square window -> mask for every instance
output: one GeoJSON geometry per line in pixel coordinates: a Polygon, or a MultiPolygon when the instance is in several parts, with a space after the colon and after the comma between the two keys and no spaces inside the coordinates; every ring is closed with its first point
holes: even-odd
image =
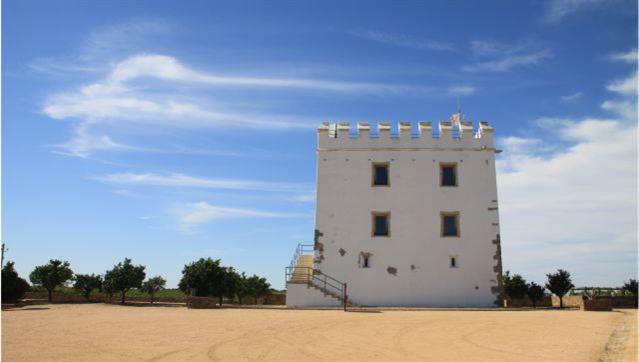
{"type": "Polygon", "coordinates": [[[373,186],[389,186],[389,163],[373,163],[373,186]]]}
{"type": "Polygon", "coordinates": [[[373,229],[372,236],[390,236],[390,213],[386,212],[372,212],[372,227],[373,229]]]}
{"type": "Polygon", "coordinates": [[[460,237],[459,224],[459,212],[441,212],[441,233],[443,237],[460,237]]]}
{"type": "Polygon", "coordinates": [[[440,163],[440,175],[441,179],[440,182],[441,186],[457,186],[457,163],[440,163]]]}

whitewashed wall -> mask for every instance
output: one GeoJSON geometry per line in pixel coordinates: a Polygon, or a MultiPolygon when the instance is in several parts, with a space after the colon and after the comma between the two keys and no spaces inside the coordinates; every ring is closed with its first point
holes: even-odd
{"type": "MultiPolygon", "coordinates": [[[[348,283],[349,300],[360,305],[385,306],[481,307],[494,306],[501,278],[495,161],[491,127],[484,123],[480,124],[480,132],[475,136],[469,123],[459,123],[458,115],[454,115],[451,123],[441,123],[441,138],[433,140],[428,123],[420,123],[420,138],[410,137],[410,126],[402,123],[399,138],[390,138],[390,127],[383,124],[379,127],[380,138],[369,138],[367,124],[359,124],[359,139],[348,138],[348,125],[340,124],[333,128],[326,124],[318,130],[318,162],[316,229],[321,233],[316,242],[316,267],[326,274],[348,283]],[[460,215],[460,237],[441,237],[440,215],[441,211],[458,211],[460,215]],[[371,211],[390,211],[390,237],[371,237],[371,211]],[[372,162],[390,162],[390,187],[371,187],[372,162]],[[440,187],[440,162],[457,162],[458,187],[440,187]],[[370,268],[359,268],[358,261],[360,252],[371,252],[370,268]],[[462,129],[462,139],[452,139],[449,127],[456,122],[462,129]],[[451,268],[448,261],[451,255],[457,256],[458,268],[451,268]],[[397,268],[396,276],[387,272],[388,267],[397,268]],[[346,252],[342,257],[340,248],[346,252]]],[[[289,290],[289,298],[298,298],[289,290]]]]}

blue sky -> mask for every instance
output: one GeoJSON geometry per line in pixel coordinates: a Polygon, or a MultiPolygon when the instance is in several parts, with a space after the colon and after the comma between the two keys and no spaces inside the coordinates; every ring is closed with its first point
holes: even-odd
{"type": "Polygon", "coordinates": [[[629,0],[549,0],[545,1],[324,2],[132,2],[4,1],[2,7],[2,166],[2,239],[22,276],[51,258],[68,259],[77,273],[101,273],[126,256],[146,266],[148,275],[162,274],[175,287],[185,263],[209,255],[246,272],[264,275],[278,288],[283,288],[283,267],[287,265],[298,242],[311,243],[314,229],[315,128],[321,121],[394,121],[443,120],[456,110],[458,98],[469,121],[487,120],[495,127],[498,144],[504,151],[497,160],[504,267],[531,280],[542,281],[545,273],[560,267],[570,270],[577,285],[617,285],[637,272],[637,3],[629,0]]]}

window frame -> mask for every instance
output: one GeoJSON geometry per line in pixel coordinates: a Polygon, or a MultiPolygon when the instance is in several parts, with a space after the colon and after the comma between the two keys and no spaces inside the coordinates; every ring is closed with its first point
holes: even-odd
{"type": "Polygon", "coordinates": [[[449,211],[445,212],[440,212],[440,225],[441,237],[457,237],[457,238],[461,237],[460,220],[460,212],[458,211],[449,211]],[[445,217],[449,217],[454,215],[455,219],[456,235],[445,235],[445,217]]]}
{"type": "Polygon", "coordinates": [[[390,237],[391,233],[391,222],[390,220],[391,216],[391,212],[389,211],[372,211],[371,214],[371,237],[390,237]],[[386,235],[376,235],[375,230],[376,232],[376,217],[378,216],[385,216],[386,218],[386,227],[387,231],[386,235]]]}
{"type": "Polygon", "coordinates": [[[440,187],[458,187],[459,185],[458,163],[456,162],[441,162],[439,163],[440,175],[440,187]],[[454,171],[454,178],[455,184],[453,185],[444,185],[444,171],[443,173],[444,168],[450,168],[448,167],[452,167],[454,171]]]}
{"type": "Polygon", "coordinates": [[[371,165],[371,186],[374,187],[390,187],[391,183],[390,182],[390,162],[372,162],[371,165]],[[375,184],[376,172],[376,168],[382,166],[386,168],[387,176],[387,180],[386,178],[387,183],[384,185],[379,185],[375,184]]]}

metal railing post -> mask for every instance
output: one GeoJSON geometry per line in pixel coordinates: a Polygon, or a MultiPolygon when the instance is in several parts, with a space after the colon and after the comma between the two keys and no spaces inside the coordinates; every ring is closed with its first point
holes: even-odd
{"type": "Polygon", "coordinates": [[[344,283],[343,288],[343,305],[344,311],[347,311],[348,296],[347,295],[347,283],[344,283]]]}

